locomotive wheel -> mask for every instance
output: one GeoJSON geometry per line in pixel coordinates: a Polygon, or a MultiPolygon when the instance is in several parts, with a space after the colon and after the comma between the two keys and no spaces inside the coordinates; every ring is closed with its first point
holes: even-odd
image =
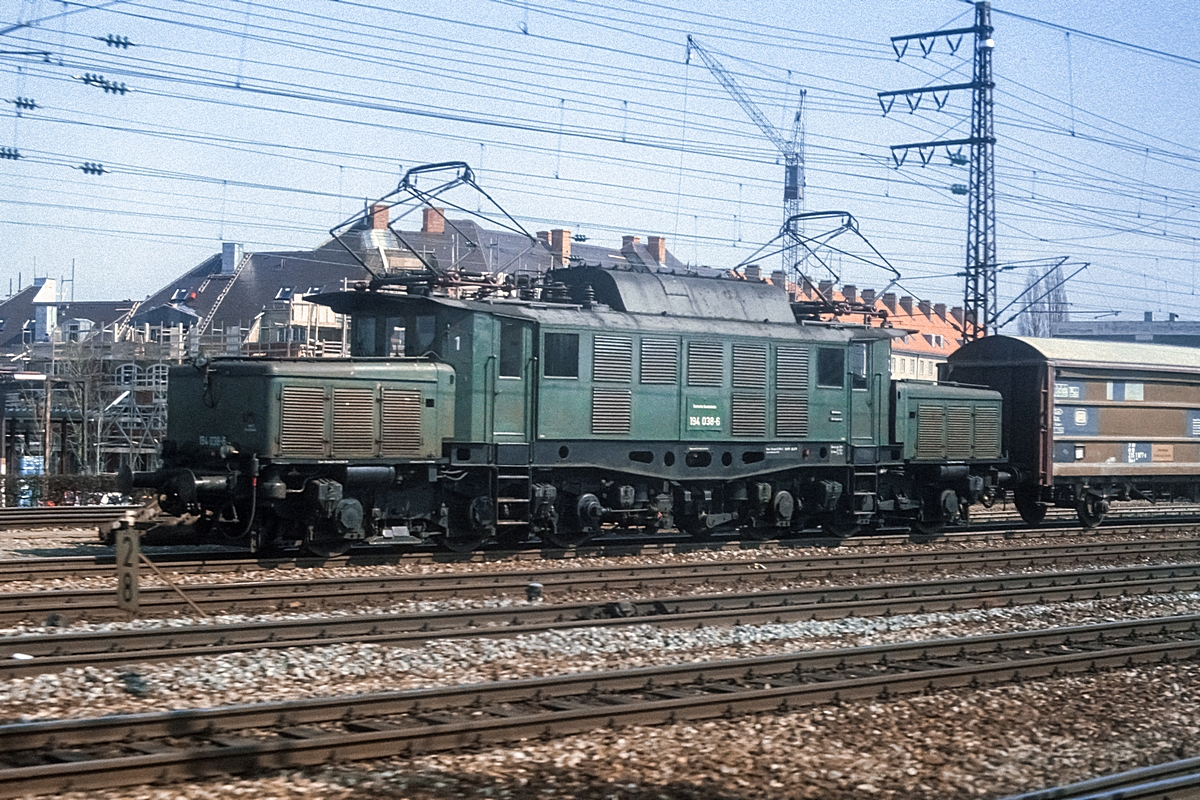
{"type": "Polygon", "coordinates": [[[505,526],[497,530],[496,535],[496,539],[501,548],[513,550],[521,549],[528,540],[528,533],[527,526],[505,526]]]}
{"type": "Polygon", "coordinates": [[[920,544],[925,544],[934,541],[943,535],[946,524],[945,520],[940,520],[928,521],[917,519],[913,519],[910,524],[910,540],[915,543],[920,544]]]}
{"type": "Polygon", "coordinates": [[[470,553],[480,549],[488,535],[478,533],[468,530],[452,530],[438,537],[439,543],[449,551],[459,553],[470,553]]]}
{"type": "Polygon", "coordinates": [[[328,536],[305,542],[304,549],[312,555],[322,559],[326,559],[344,555],[350,548],[352,544],[349,540],[339,536],[328,536]]]}
{"type": "Polygon", "coordinates": [[[1026,487],[1015,489],[1013,494],[1014,504],[1024,522],[1031,527],[1037,527],[1044,520],[1048,505],[1039,501],[1036,491],[1026,487]]]}
{"type": "Polygon", "coordinates": [[[460,498],[452,505],[449,529],[438,538],[441,545],[452,552],[461,553],[470,553],[481,548],[483,544],[494,532],[495,524],[494,500],[488,495],[481,494],[471,498],[460,498]]]}
{"type": "Polygon", "coordinates": [[[602,507],[595,495],[586,493],[576,498],[565,496],[560,497],[560,506],[557,524],[544,530],[539,534],[543,541],[560,548],[571,548],[585,543],[600,532],[602,507]]]}
{"type": "Polygon", "coordinates": [[[825,516],[822,522],[823,533],[828,537],[841,540],[852,537],[860,531],[860,527],[854,515],[841,511],[834,511],[825,516]]]}
{"type": "Polygon", "coordinates": [[[1077,502],[1076,511],[1083,528],[1092,529],[1098,526],[1104,518],[1108,509],[1108,503],[1106,499],[1087,494],[1077,502]]]}

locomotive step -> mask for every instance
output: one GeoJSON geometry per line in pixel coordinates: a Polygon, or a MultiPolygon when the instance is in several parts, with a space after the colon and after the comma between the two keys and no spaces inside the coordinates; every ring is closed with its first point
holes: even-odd
{"type": "Polygon", "coordinates": [[[496,499],[498,503],[528,503],[531,501],[527,498],[515,497],[500,497],[496,499]]]}

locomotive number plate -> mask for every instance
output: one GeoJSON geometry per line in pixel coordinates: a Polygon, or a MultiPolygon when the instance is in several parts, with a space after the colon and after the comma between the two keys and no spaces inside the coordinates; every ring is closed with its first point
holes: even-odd
{"type": "Polygon", "coordinates": [[[723,402],[718,399],[696,399],[688,398],[686,421],[686,429],[690,431],[699,430],[722,430],[726,416],[723,402]]]}

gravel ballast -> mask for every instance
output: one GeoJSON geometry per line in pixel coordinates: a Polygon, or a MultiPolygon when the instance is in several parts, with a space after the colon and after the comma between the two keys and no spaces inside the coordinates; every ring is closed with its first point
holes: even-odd
{"type": "Polygon", "coordinates": [[[203,799],[251,795],[261,800],[276,798],[516,798],[552,797],[582,800],[745,800],[791,798],[991,798],[1200,754],[1200,665],[1191,662],[973,690],[957,690],[890,701],[824,706],[786,714],[764,714],[708,722],[611,730],[471,752],[347,764],[251,779],[220,779],[185,785],[61,795],[69,800],[128,798],[132,800],[203,799]]]}
{"type": "Polygon", "coordinates": [[[498,639],[436,640],[412,649],[360,643],[244,652],[131,665],[126,669],[79,669],[0,681],[0,719],[10,721],[163,710],[319,696],[408,689],[793,652],[956,637],[1192,613],[1200,600],[1200,593],[1120,598],[1049,605],[787,623],[691,629],[659,629],[647,624],[613,628],[584,627],[498,639]]]}

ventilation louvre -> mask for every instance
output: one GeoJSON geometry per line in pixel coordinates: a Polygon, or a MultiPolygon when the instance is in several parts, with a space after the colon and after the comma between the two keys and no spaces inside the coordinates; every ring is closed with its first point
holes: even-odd
{"type": "Polygon", "coordinates": [[[775,380],[777,392],[800,393],[807,393],[809,388],[809,353],[807,348],[799,347],[779,346],[776,351],[776,371],[775,380]]]}
{"type": "Polygon", "coordinates": [[[975,410],[975,426],[974,457],[979,458],[999,458],[1001,449],[1000,440],[1000,418],[999,409],[993,406],[977,406],[975,410]]]}
{"type": "Polygon", "coordinates": [[[284,386],[281,395],[281,423],[279,443],[281,454],[287,456],[325,456],[326,439],[325,430],[325,388],[319,387],[284,386]]]}
{"type": "Polygon", "coordinates": [[[767,347],[759,345],[747,345],[735,344],[732,349],[733,363],[733,388],[738,389],[765,389],[767,380],[767,347]]]}
{"type": "Polygon", "coordinates": [[[595,335],[593,345],[593,381],[600,381],[630,383],[632,375],[632,361],[633,345],[631,337],[623,337],[595,335]]]}
{"type": "Polygon", "coordinates": [[[631,425],[631,391],[627,389],[614,389],[594,387],[592,397],[591,429],[593,434],[629,434],[631,425]]]}
{"type": "Polygon", "coordinates": [[[918,424],[916,458],[943,458],[945,450],[945,435],[944,410],[942,406],[923,404],[918,408],[918,424]]]}
{"type": "Polygon", "coordinates": [[[946,457],[952,459],[967,459],[971,457],[972,433],[972,409],[967,406],[950,406],[946,413],[946,457]]]}
{"type": "Polygon", "coordinates": [[[336,388],[333,393],[333,431],[332,452],[333,456],[372,456],[375,451],[375,434],[374,393],[373,389],[358,389],[336,388]]]}
{"type": "Polygon", "coordinates": [[[754,395],[734,393],[732,397],[731,414],[731,434],[736,437],[756,437],[760,438],[766,436],[766,398],[760,395],[754,395]]]}
{"type": "Polygon", "coordinates": [[[678,359],[679,353],[677,340],[668,339],[643,338],[641,344],[641,384],[678,384],[678,359]]]}
{"type": "Polygon", "coordinates": [[[723,385],[724,379],[724,348],[721,342],[688,342],[687,382],[689,386],[706,387],[719,387],[723,385]]]}
{"type": "Polygon", "coordinates": [[[381,422],[381,455],[389,456],[412,455],[421,455],[422,446],[421,425],[421,392],[413,390],[398,390],[384,389],[382,395],[381,422]]]}
{"type": "Polygon", "coordinates": [[[809,435],[808,404],[809,374],[809,348],[789,346],[778,346],[775,355],[775,436],[783,438],[805,438],[809,435]]]}

